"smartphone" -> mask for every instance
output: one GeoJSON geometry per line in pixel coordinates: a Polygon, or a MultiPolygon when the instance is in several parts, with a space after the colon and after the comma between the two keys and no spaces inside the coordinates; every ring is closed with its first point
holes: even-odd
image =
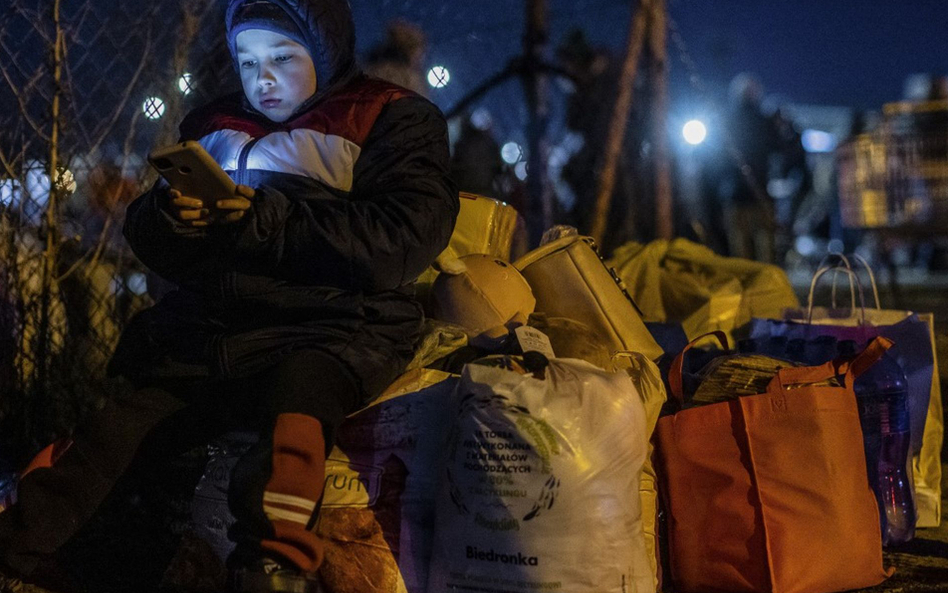
{"type": "Polygon", "coordinates": [[[197,141],[186,141],[181,143],[153,151],[148,157],[150,163],[174,189],[178,190],[185,196],[196,198],[204,202],[205,207],[213,208],[217,200],[224,199],[235,195],[236,185],[232,179],[197,141]]]}

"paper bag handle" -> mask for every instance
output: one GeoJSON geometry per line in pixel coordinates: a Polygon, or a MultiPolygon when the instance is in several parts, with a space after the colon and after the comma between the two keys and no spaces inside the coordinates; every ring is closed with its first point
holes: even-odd
{"type": "MultiPolygon", "coordinates": [[[[853,280],[858,288],[858,293],[860,301],[860,309],[862,316],[861,325],[865,325],[865,305],[861,282],[855,272],[849,268],[844,268],[837,266],[823,266],[814,275],[812,279],[808,298],[807,313],[807,324],[812,324],[812,320],[814,304],[814,294],[816,285],[818,281],[822,276],[831,271],[836,272],[842,271],[849,276],[851,287],[853,286],[853,280]]],[[[857,292],[855,288],[851,289],[853,294],[852,309],[855,309],[855,295],[857,292]]],[[[835,305],[835,295],[833,299],[835,305]]],[[[834,290],[835,288],[835,279],[834,281],[834,290]]]]}
{"type": "Polygon", "coordinates": [[[672,394],[681,406],[684,404],[683,378],[683,363],[685,354],[703,339],[711,336],[716,337],[725,350],[729,350],[728,340],[726,335],[723,331],[717,330],[699,336],[686,345],[679,354],[675,357],[669,370],[668,379],[669,387],[672,394]]]}
{"type": "MultiPolygon", "coordinates": [[[[837,308],[837,301],[836,297],[837,289],[837,276],[840,271],[847,270],[851,271],[852,267],[845,255],[838,253],[830,253],[823,258],[817,267],[817,271],[812,280],[808,300],[811,310],[814,299],[814,291],[817,278],[822,275],[821,272],[824,268],[834,271],[832,284],[831,305],[834,309],[837,308]],[[846,267],[841,266],[839,259],[846,267]]],[[[856,307],[856,293],[853,274],[847,274],[850,286],[851,308],[854,311],[856,307]]]]}
{"type": "MultiPolygon", "coordinates": [[[[851,308],[855,310],[855,290],[854,281],[859,284],[860,298],[863,307],[865,307],[862,285],[856,271],[850,262],[850,258],[862,266],[867,273],[876,310],[882,308],[876,279],[873,271],[866,259],[859,255],[854,253],[848,256],[841,253],[832,253],[823,258],[812,281],[808,298],[808,309],[812,310],[814,298],[814,291],[817,278],[822,275],[821,271],[826,268],[845,272],[849,278],[851,297],[851,308]]],[[[836,308],[836,279],[834,274],[832,289],[832,306],[836,308]]]]}
{"type": "Polygon", "coordinates": [[[872,291],[876,309],[882,310],[877,283],[873,270],[865,258],[853,252],[849,257],[850,257],[857,262],[866,270],[872,291]]]}
{"type": "MultiPolygon", "coordinates": [[[[860,264],[867,274],[872,291],[876,309],[881,309],[881,301],[879,295],[877,283],[873,270],[865,258],[854,252],[848,256],[841,253],[833,253],[825,256],[819,267],[826,265],[832,258],[836,258],[845,265],[845,268],[855,273],[856,271],[850,263],[850,259],[860,264]]],[[[835,278],[833,287],[834,293],[833,299],[835,304],[835,278]]],[[[850,279],[851,291],[852,289],[852,276],[850,279]]],[[[837,263],[836,267],[840,267],[837,263]]]]}

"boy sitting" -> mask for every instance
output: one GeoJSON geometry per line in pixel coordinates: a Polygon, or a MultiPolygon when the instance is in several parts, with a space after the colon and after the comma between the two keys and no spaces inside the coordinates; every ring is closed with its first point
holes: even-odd
{"type": "Polygon", "coordinates": [[[312,532],[322,492],[325,459],[341,419],[378,396],[410,360],[423,315],[413,296],[412,282],[446,246],[459,209],[457,191],[449,177],[447,129],[442,114],[431,103],[400,87],[362,75],[355,65],[353,16],[346,0],[231,0],[226,15],[227,38],[244,91],[190,113],[181,125],[182,139],[198,141],[240,184],[234,196],[220,196],[215,210],[160,183],[129,206],[124,234],[140,260],[179,288],[136,317],[125,331],[110,365],[110,373],[131,379],[137,390],[127,398],[116,398],[75,432],[72,445],[52,467],[31,472],[19,485],[19,503],[0,516],[0,559],[9,573],[30,574],[44,556],[54,553],[86,522],[130,463],[192,447],[229,429],[234,415],[257,422],[261,441],[240,460],[232,475],[229,502],[237,521],[229,534],[238,546],[229,560],[232,591],[317,591],[315,573],[322,560],[322,543],[312,532]]]}

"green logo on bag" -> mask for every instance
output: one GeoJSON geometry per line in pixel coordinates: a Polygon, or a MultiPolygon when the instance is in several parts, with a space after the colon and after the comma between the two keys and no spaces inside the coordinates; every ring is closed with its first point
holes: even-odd
{"type": "Polygon", "coordinates": [[[553,473],[552,458],[561,454],[562,449],[552,428],[546,421],[533,417],[525,406],[512,404],[505,396],[496,394],[482,395],[472,393],[462,398],[457,429],[449,441],[449,457],[451,461],[447,470],[447,480],[452,501],[461,515],[472,515],[476,525],[492,531],[520,530],[520,523],[535,519],[553,506],[559,493],[560,481],[553,473]]]}

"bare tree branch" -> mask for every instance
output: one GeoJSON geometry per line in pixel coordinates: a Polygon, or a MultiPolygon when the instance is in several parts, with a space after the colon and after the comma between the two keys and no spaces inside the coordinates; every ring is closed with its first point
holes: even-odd
{"type": "Polygon", "coordinates": [[[114,109],[112,117],[103,128],[97,140],[90,145],[88,152],[95,152],[101,145],[117,122],[129,101],[132,94],[136,87],[138,81],[144,71],[152,45],[152,32],[150,27],[146,36],[146,47],[143,53],[136,70],[127,85],[119,102],[119,105],[114,109]]]}
{"type": "Polygon", "coordinates": [[[30,117],[26,103],[22,94],[17,89],[6,68],[2,62],[0,62],[0,72],[7,83],[17,102],[24,120],[28,123],[35,133],[46,141],[49,141],[49,135],[44,133],[39,125],[30,117]]]}
{"type": "Polygon", "coordinates": [[[5,153],[0,146],[0,164],[6,172],[11,180],[16,178],[17,175],[13,167],[13,163],[7,158],[5,153]]]}
{"type": "MultiPolygon", "coordinates": [[[[117,209],[113,206],[109,210],[101,231],[94,247],[90,249],[84,254],[65,272],[59,277],[59,281],[63,281],[74,273],[86,262],[85,268],[94,268],[98,263],[108,243],[108,236],[115,219],[117,209]]],[[[123,178],[132,154],[137,129],[135,125],[141,116],[141,111],[136,111],[132,117],[123,148],[123,160],[120,170],[123,178]]],[[[109,197],[108,204],[117,205],[121,187],[115,187],[113,195],[109,197]]]]}

